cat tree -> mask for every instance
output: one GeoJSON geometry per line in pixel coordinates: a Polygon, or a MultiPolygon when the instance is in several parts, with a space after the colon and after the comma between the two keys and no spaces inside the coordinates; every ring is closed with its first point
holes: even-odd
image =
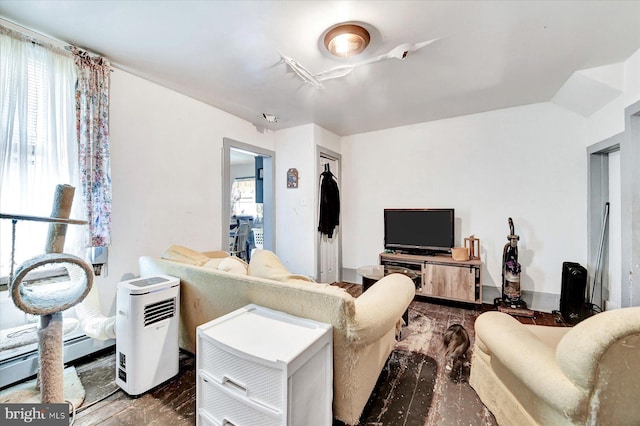
{"type": "Polygon", "coordinates": [[[40,316],[40,328],[38,332],[39,350],[39,370],[40,398],[42,403],[65,403],[63,383],[63,311],[72,307],[82,301],[90,291],[93,281],[93,273],[91,267],[83,260],[75,256],[63,253],[67,224],[84,224],[88,222],[69,219],[75,188],[69,185],[57,185],[55,193],[51,217],[43,217],[0,214],[0,219],[11,219],[13,224],[12,233],[12,245],[10,283],[10,290],[13,301],[18,308],[27,313],[40,316]],[[45,247],[45,253],[22,263],[13,276],[15,244],[15,227],[18,220],[49,222],[48,236],[45,247]],[[26,279],[30,271],[51,265],[64,267],[69,278],[67,281],[35,280],[26,279]]]}

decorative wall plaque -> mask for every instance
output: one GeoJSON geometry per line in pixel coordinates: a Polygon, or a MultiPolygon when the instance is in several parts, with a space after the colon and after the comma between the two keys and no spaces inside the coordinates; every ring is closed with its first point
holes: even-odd
{"type": "Polygon", "coordinates": [[[287,172],[287,188],[298,188],[298,170],[295,168],[290,168],[287,172]]]}

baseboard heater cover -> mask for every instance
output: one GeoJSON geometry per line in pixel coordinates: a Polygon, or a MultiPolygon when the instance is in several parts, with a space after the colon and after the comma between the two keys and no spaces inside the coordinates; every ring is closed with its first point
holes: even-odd
{"type": "MultiPolygon", "coordinates": [[[[33,377],[37,374],[38,366],[38,349],[0,362],[0,390],[19,382],[33,377]]],[[[115,339],[102,341],[85,336],[80,336],[64,342],[63,351],[63,362],[68,363],[83,357],[107,348],[115,346],[115,339]]]]}

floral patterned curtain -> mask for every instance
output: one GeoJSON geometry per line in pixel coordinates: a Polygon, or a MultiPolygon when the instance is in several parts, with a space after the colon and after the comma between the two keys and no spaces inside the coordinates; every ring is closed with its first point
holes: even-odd
{"type": "Polygon", "coordinates": [[[110,65],[109,61],[101,57],[92,57],[87,53],[75,47],[69,48],[74,55],[78,77],[76,89],[77,134],[78,138],[80,178],[80,185],[86,204],[87,216],[89,223],[89,239],[86,243],[88,247],[110,246],[111,240],[111,204],[112,200],[109,137],[109,103],[110,65]]]}

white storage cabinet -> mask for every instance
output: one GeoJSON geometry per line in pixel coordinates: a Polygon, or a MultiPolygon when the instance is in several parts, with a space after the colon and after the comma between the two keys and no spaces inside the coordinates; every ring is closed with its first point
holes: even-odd
{"type": "Polygon", "coordinates": [[[197,395],[197,425],[268,426],[272,425],[307,426],[332,424],[333,374],[332,329],[330,325],[296,317],[252,304],[198,327],[196,347],[197,395]]]}

